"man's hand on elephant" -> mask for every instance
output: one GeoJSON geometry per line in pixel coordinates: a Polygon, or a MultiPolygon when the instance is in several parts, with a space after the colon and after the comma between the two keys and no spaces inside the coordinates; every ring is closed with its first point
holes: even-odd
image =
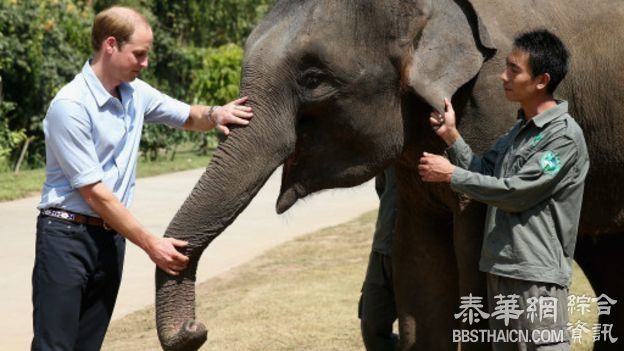
{"type": "Polygon", "coordinates": [[[243,126],[249,124],[249,119],[253,118],[253,113],[252,108],[244,105],[248,98],[249,97],[242,97],[223,106],[215,107],[210,118],[216,123],[216,128],[226,135],[229,134],[228,124],[243,125],[243,126]]]}
{"type": "Polygon", "coordinates": [[[455,112],[451,103],[446,97],[444,100],[445,106],[445,110],[444,115],[437,111],[433,111],[430,116],[430,123],[434,129],[437,135],[439,136],[449,145],[453,144],[460,136],[458,130],[457,132],[456,123],[455,112]]]}
{"type": "Polygon", "coordinates": [[[183,270],[186,268],[189,258],[178,251],[177,248],[183,248],[187,246],[187,242],[171,238],[161,238],[153,237],[153,239],[148,247],[147,252],[153,262],[162,270],[168,274],[176,276],[183,270]]]}
{"type": "Polygon", "coordinates": [[[455,166],[450,163],[447,159],[441,156],[425,152],[421,158],[418,169],[422,180],[428,182],[439,182],[450,183],[455,166]]]}

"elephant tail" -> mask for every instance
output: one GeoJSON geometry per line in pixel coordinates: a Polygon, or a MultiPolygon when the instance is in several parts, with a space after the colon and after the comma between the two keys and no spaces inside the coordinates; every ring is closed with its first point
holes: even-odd
{"type": "Polygon", "coordinates": [[[156,273],[156,318],[158,335],[163,351],[192,351],[197,350],[207,341],[207,329],[203,323],[195,320],[195,274],[198,262],[190,262],[183,277],[173,277],[157,268],[156,273]]]}

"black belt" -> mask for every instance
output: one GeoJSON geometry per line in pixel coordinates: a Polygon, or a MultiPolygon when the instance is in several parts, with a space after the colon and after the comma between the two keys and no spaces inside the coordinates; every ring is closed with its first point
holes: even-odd
{"type": "Polygon", "coordinates": [[[89,216],[68,211],[54,208],[44,209],[40,211],[41,215],[52,217],[81,224],[92,225],[101,227],[108,231],[113,230],[109,225],[100,218],[94,217],[89,216]]]}

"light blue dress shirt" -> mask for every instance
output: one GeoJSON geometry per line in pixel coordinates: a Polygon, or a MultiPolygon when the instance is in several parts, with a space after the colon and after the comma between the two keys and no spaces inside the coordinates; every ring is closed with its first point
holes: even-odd
{"type": "Polygon", "coordinates": [[[62,88],[52,101],[43,123],[46,148],[46,180],[43,187],[39,209],[57,208],[92,216],[98,216],[83,199],[79,193],[78,188],[101,181],[114,193],[125,206],[129,206],[133,197],[140,139],[144,121],[150,123],[162,123],[174,127],[181,128],[189,116],[191,106],[163,94],[139,79],[119,85],[121,101],[108,93],[94,73],[88,61],[72,81],[62,88]]]}

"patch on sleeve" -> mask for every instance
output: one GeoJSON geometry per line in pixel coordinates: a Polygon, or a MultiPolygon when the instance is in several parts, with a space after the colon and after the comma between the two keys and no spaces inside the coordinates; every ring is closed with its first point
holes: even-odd
{"type": "Polygon", "coordinates": [[[532,146],[534,146],[538,144],[544,137],[544,134],[542,133],[538,133],[532,140],[532,146]]]}
{"type": "Polygon", "coordinates": [[[557,173],[561,168],[561,161],[558,155],[552,151],[546,151],[540,160],[540,164],[542,169],[546,174],[553,175],[557,173]]]}

